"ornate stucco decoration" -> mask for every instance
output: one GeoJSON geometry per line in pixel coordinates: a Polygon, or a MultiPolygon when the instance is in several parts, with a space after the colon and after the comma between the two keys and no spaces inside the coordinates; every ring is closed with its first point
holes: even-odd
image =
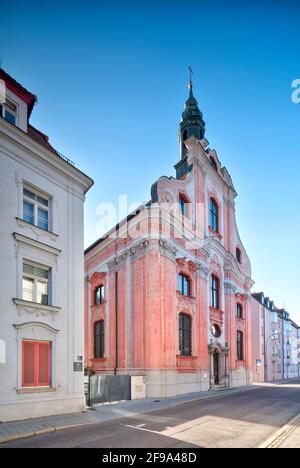
{"type": "Polygon", "coordinates": [[[21,315],[25,313],[33,315],[37,317],[44,317],[51,316],[54,321],[55,315],[61,311],[61,307],[45,305],[35,303],[15,298],[13,301],[17,307],[18,315],[21,315]]]}
{"type": "Polygon", "coordinates": [[[229,282],[225,282],[224,285],[225,293],[236,294],[237,288],[233,283],[229,282]]]}

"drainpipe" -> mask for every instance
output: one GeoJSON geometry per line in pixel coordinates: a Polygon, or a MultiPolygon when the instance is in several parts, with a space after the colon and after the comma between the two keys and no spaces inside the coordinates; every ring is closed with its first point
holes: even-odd
{"type": "Polygon", "coordinates": [[[117,373],[118,363],[118,273],[116,270],[115,275],[115,362],[114,375],[118,374],[117,373]]]}

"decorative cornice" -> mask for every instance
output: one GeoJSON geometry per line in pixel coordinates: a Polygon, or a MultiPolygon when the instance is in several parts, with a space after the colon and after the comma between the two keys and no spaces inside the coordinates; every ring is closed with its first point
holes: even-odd
{"type": "Polygon", "coordinates": [[[207,278],[209,275],[209,268],[202,264],[203,263],[198,263],[197,266],[197,270],[199,275],[205,278],[207,278]]]}
{"type": "Polygon", "coordinates": [[[235,294],[237,290],[237,287],[236,286],[229,282],[224,282],[224,286],[225,292],[235,294]]]}
{"type": "Polygon", "coordinates": [[[43,317],[51,315],[53,318],[54,314],[56,314],[61,311],[61,307],[45,305],[23,300],[22,299],[14,298],[13,301],[17,307],[19,313],[26,312],[24,313],[32,314],[38,317],[42,316],[43,317]]]}
{"type": "Polygon", "coordinates": [[[109,261],[107,265],[108,265],[109,273],[112,273],[117,271],[122,267],[124,266],[126,262],[128,257],[132,257],[137,258],[142,255],[145,255],[147,251],[147,247],[149,246],[149,241],[144,239],[137,244],[129,248],[123,252],[119,255],[117,255],[110,261],[109,261]]]}
{"type": "Polygon", "coordinates": [[[37,226],[31,224],[18,217],[16,217],[16,221],[19,227],[23,228],[27,228],[31,230],[37,238],[37,240],[40,236],[43,237],[48,237],[55,242],[58,237],[59,237],[58,234],[53,233],[53,232],[42,229],[37,226]]]}
{"type": "Polygon", "coordinates": [[[61,331],[57,329],[56,329],[45,323],[39,322],[24,322],[26,323],[19,324],[15,324],[13,325],[15,329],[20,330],[18,329],[23,329],[31,327],[38,327],[46,329],[52,334],[54,335],[59,333],[61,331]]]}
{"type": "Polygon", "coordinates": [[[159,243],[160,251],[165,255],[174,260],[175,260],[177,251],[177,248],[175,247],[169,242],[165,240],[161,239],[159,239],[159,243]]]}
{"type": "Polygon", "coordinates": [[[27,246],[33,247],[39,250],[41,250],[45,252],[54,256],[58,256],[61,252],[62,251],[58,249],[49,245],[22,235],[15,232],[14,231],[13,236],[14,238],[17,243],[23,244],[27,246]]]}

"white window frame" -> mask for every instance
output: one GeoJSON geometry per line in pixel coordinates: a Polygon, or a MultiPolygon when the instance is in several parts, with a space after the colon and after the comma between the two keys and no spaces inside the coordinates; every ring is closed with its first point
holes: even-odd
{"type": "Polygon", "coordinates": [[[37,285],[37,283],[42,283],[47,284],[47,304],[43,304],[45,305],[51,305],[51,297],[50,293],[51,279],[51,270],[49,267],[27,260],[23,259],[22,268],[22,300],[23,298],[23,280],[26,278],[30,278],[28,279],[33,280],[33,298],[32,302],[34,303],[38,303],[42,304],[43,303],[38,302],[37,285]],[[32,274],[24,272],[24,265],[32,266],[32,267],[41,269],[47,271],[48,275],[48,278],[43,278],[37,275],[32,274]]]}
{"type": "Polygon", "coordinates": [[[60,332],[60,331],[45,323],[37,322],[27,322],[20,325],[14,325],[17,335],[17,345],[18,349],[17,354],[18,358],[17,363],[17,391],[26,393],[33,391],[28,387],[22,387],[22,343],[24,340],[37,341],[47,341],[51,343],[51,387],[33,387],[35,392],[43,391],[41,392],[57,390],[57,358],[56,354],[57,342],[57,336],[60,332]]]}
{"type": "Polygon", "coordinates": [[[0,103],[0,104],[2,107],[2,117],[9,122],[6,118],[5,115],[6,110],[8,112],[15,117],[15,124],[13,125],[17,125],[18,111],[18,106],[14,101],[9,98],[6,98],[6,100],[4,103],[0,103]],[[9,106],[12,106],[16,109],[13,109],[9,106]]]}
{"type": "Polygon", "coordinates": [[[51,197],[44,193],[27,184],[23,184],[22,191],[22,219],[26,222],[46,231],[50,231],[51,215],[51,197]],[[28,222],[24,218],[24,201],[25,201],[33,205],[34,209],[33,215],[34,219],[33,224],[28,222]],[[38,225],[38,209],[42,210],[47,211],[48,215],[48,229],[43,228],[38,225]],[[40,197],[48,201],[48,206],[43,205],[43,204],[38,202],[38,200],[35,200],[29,197],[24,194],[24,190],[28,190],[37,197],[40,197]]]}

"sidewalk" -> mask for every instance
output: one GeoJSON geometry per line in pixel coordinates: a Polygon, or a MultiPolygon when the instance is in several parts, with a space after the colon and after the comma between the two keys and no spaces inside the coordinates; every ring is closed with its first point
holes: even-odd
{"type": "Polygon", "coordinates": [[[217,398],[229,394],[257,389],[255,385],[246,387],[232,388],[225,388],[212,391],[195,393],[173,397],[157,399],[137,400],[125,401],[108,404],[98,404],[88,409],[86,413],[59,415],[4,423],[0,423],[0,444],[7,442],[38,435],[91,424],[96,424],[126,417],[134,417],[139,414],[147,413],[183,404],[188,402],[213,398],[217,398]]]}
{"type": "Polygon", "coordinates": [[[262,445],[261,444],[260,448],[300,448],[300,414],[299,414],[289,422],[289,423],[279,430],[262,445]]]}

